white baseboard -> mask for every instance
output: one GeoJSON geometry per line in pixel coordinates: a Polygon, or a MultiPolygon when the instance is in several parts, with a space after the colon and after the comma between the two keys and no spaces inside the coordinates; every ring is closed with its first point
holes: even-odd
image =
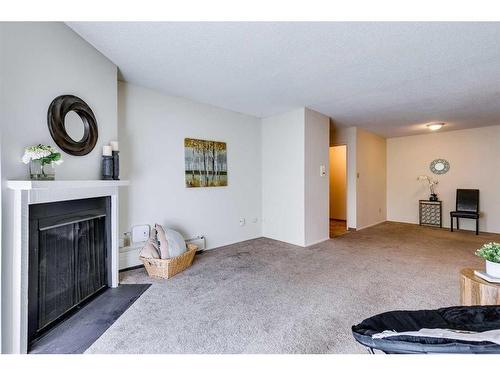
{"type": "Polygon", "coordinates": [[[144,244],[143,242],[138,244],[134,244],[130,246],[121,248],[119,250],[119,270],[122,270],[128,268],[137,266],[142,264],[139,258],[139,254],[144,244]]]}
{"type": "Polygon", "coordinates": [[[367,225],[362,227],[356,228],[356,231],[362,230],[371,227],[381,224],[387,221],[388,220],[384,220],[371,224],[367,225]]]}
{"type": "Polygon", "coordinates": [[[331,239],[328,237],[317,241],[315,241],[311,243],[306,244],[304,247],[307,247],[315,245],[329,240],[331,239]]]}

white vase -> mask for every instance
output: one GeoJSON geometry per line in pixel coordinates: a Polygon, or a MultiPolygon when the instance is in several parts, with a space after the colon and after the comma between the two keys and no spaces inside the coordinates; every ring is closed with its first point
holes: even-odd
{"type": "Polygon", "coordinates": [[[486,273],[491,276],[496,278],[500,278],[500,263],[497,263],[486,260],[486,273]]]}

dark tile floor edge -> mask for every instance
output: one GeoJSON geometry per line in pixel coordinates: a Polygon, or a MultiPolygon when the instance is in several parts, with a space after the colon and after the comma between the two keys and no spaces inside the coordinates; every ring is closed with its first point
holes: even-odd
{"type": "Polygon", "coordinates": [[[116,288],[110,288],[105,291],[83,307],[73,315],[67,319],[33,343],[28,354],[79,354],[83,353],[148,289],[152,284],[121,284],[116,288]]]}

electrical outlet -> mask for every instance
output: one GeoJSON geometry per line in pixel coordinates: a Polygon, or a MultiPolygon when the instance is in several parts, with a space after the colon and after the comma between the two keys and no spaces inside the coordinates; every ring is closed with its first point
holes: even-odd
{"type": "Polygon", "coordinates": [[[240,226],[244,226],[246,223],[246,222],[245,218],[240,218],[239,223],[240,226]]]}

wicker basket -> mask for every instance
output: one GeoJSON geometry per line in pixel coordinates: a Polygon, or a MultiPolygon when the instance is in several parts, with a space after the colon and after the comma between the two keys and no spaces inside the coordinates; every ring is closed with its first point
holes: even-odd
{"type": "Polygon", "coordinates": [[[188,244],[188,249],[186,252],[179,256],[167,259],[153,259],[141,257],[140,258],[144,265],[149,276],[157,278],[168,279],[190,267],[193,261],[195,254],[197,250],[197,246],[192,244],[188,244]]]}

